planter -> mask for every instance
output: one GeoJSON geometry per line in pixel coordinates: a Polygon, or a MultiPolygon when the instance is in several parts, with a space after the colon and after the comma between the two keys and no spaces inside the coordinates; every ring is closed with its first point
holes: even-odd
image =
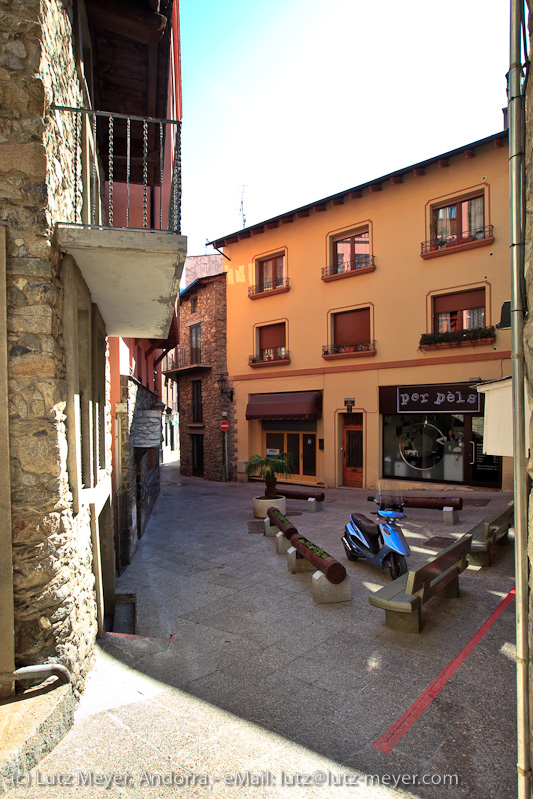
{"type": "Polygon", "coordinates": [[[286,511],[286,497],[278,495],[273,499],[262,496],[253,498],[253,507],[254,517],[264,519],[267,517],[268,508],[274,507],[281,511],[281,513],[285,515],[286,511]]]}

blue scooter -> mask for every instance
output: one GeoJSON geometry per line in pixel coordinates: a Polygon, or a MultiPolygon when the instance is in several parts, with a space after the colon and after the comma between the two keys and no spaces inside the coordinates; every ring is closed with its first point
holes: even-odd
{"type": "Polygon", "coordinates": [[[362,514],[352,513],[346,526],[342,540],[348,560],[355,561],[362,557],[383,569],[388,568],[392,579],[396,578],[407,572],[406,558],[411,554],[409,546],[397,521],[405,517],[403,510],[404,502],[383,504],[374,497],[369,496],[367,500],[375,502],[378,506],[377,514],[378,518],[377,524],[362,514]]]}

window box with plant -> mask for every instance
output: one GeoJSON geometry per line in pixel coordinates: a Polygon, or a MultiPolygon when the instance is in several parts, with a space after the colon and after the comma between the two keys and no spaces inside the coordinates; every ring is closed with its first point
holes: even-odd
{"type": "Polygon", "coordinates": [[[442,332],[437,332],[422,334],[419,345],[421,350],[429,350],[463,346],[472,346],[488,344],[492,344],[495,339],[495,329],[493,325],[492,327],[482,327],[442,332]]]}

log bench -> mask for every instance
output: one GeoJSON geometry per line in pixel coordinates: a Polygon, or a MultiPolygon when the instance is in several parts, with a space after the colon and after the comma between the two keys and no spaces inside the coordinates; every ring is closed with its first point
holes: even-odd
{"type": "Polygon", "coordinates": [[[514,520],[514,500],[512,500],[498,512],[475,526],[470,532],[472,536],[472,546],[468,558],[470,564],[478,566],[491,566],[491,550],[493,545],[497,543],[503,543],[508,537],[509,529],[513,526],[514,520]]]}
{"type": "Polygon", "coordinates": [[[443,514],[442,516],[444,524],[456,524],[459,520],[458,512],[463,509],[463,501],[462,497],[408,497],[402,499],[397,497],[389,496],[380,499],[380,504],[388,507],[393,505],[402,503],[407,508],[433,509],[442,510],[443,514]]]}
{"type": "Polygon", "coordinates": [[[467,567],[467,555],[470,550],[472,539],[471,534],[466,534],[435,556],[428,560],[415,570],[401,576],[369,596],[369,604],[385,610],[385,624],[391,629],[411,633],[420,633],[422,629],[421,607],[433,596],[459,597],[459,576],[467,567]]]}

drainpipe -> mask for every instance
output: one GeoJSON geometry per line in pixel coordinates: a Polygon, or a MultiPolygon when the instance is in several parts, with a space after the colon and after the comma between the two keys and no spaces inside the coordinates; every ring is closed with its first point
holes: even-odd
{"type": "Polygon", "coordinates": [[[525,437],[524,366],[523,333],[524,323],[524,244],[525,222],[524,135],[524,98],[522,90],[521,37],[524,21],[524,0],[511,0],[509,95],[508,101],[509,117],[510,226],[511,238],[511,311],[512,349],[513,437],[515,524],[516,637],[517,683],[517,752],[518,799],[530,799],[530,784],[531,780],[530,757],[529,666],[528,612],[527,494],[525,437]]]}
{"type": "Polygon", "coordinates": [[[11,673],[6,673],[1,675],[3,679],[13,681],[19,681],[32,679],[36,679],[43,681],[52,676],[57,677],[57,685],[71,683],[71,675],[67,668],[61,664],[40,664],[36,665],[21,667],[11,673]]]}

